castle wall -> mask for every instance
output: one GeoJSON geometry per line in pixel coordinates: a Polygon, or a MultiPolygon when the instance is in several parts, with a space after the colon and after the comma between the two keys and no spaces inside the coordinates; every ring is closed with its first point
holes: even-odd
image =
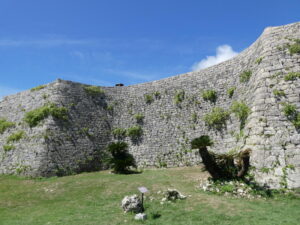
{"type": "Polygon", "coordinates": [[[153,82],[123,87],[102,87],[106,94],[99,96],[90,96],[85,92],[82,84],[59,80],[38,91],[28,91],[7,97],[0,103],[0,116],[21,124],[0,135],[0,144],[3,145],[9,134],[18,129],[23,129],[28,136],[17,143],[15,150],[1,153],[0,173],[15,173],[18,164],[30,165],[27,174],[50,175],[77,172],[92,169],[87,166],[96,163],[94,167],[101,168],[94,160],[101,158],[107,144],[117,139],[111,133],[116,128],[128,128],[139,125],[144,132],[136,141],[128,137],[124,139],[129,145],[129,150],[134,156],[139,166],[181,166],[198,164],[201,160],[197,151],[190,149],[190,140],[205,134],[213,138],[214,146],[210,149],[217,152],[239,151],[248,148],[252,148],[251,163],[257,180],[276,188],[284,186],[293,187],[300,187],[300,134],[282,112],[283,103],[295,104],[300,113],[300,79],[285,82],[284,77],[288,72],[300,72],[300,59],[299,54],[290,55],[282,46],[288,43],[292,43],[291,38],[300,38],[300,23],[280,27],[267,28],[256,42],[233,59],[197,72],[193,72],[153,82]],[[245,102],[252,111],[241,133],[239,119],[232,113],[222,130],[209,129],[202,118],[215,107],[220,107],[228,111],[234,101],[245,102]],[[43,105],[48,101],[66,107],[69,115],[68,123],[58,121],[50,117],[39,126],[31,129],[22,122],[25,112],[43,105]],[[202,93],[206,90],[216,90],[217,98],[215,103],[202,99],[202,93]],[[252,75],[249,81],[244,83],[240,82],[240,73],[251,70],[252,75]],[[184,91],[184,99],[180,102],[175,103],[176,93],[184,91]],[[275,89],[284,91],[285,95],[280,97],[274,95],[275,89]],[[135,118],[135,114],[141,114],[145,117],[140,123],[135,118]],[[236,88],[232,97],[228,95],[227,90],[232,87],[236,88]],[[147,103],[145,95],[152,96],[153,100],[147,103]],[[47,139],[40,135],[47,132],[47,139]],[[261,62],[256,61],[261,57],[261,62]]]}

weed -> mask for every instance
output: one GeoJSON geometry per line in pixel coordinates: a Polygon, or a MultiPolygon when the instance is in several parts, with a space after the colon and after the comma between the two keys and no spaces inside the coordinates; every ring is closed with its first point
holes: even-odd
{"type": "Polygon", "coordinates": [[[233,98],[232,97],[236,89],[236,87],[232,87],[227,90],[227,95],[228,93],[229,98],[233,98]]]}
{"type": "Polygon", "coordinates": [[[179,105],[182,101],[183,103],[183,101],[185,98],[185,91],[183,90],[177,90],[175,95],[174,97],[174,101],[176,105],[179,105]]]}
{"type": "Polygon", "coordinates": [[[217,95],[216,91],[212,90],[205,90],[202,94],[202,98],[206,101],[211,101],[209,102],[215,103],[217,99],[217,95]]]}
{"type": "Polygon", "coordinates": [[[205,123],[208,127],[218,129],[216,130],[221,130],[226,124],[226,120],[228,120],[230,115],[229,112],[221,108],[217,107],[214,107],[211,112],[205,115],[203,119],[204,119],[205,123]]]}
{"type": "Polygon", "coordinates": [[[240,128],[243,129],[245,125],[246,120],[249,115],[251,111],[249,107],[243,102],[240,102],[234,101],[231,107],[231,111],[238,117],[241,123],[240,128]]]}
{"type": "Polygon", "coordinates": [[[126,137],[126,129],[122,128],[116,128],[112,130],[112,133],[114,137],[118,139],[122,139],[122,138],[126,137]]]}
{"type": "Polygon", "coordinates": [[[14,147],[16,146],[9,144],[5,145],[3,145],[3,150],[6,152],[10,151],[16,148],[14,147]]]}
{"type": "Polygon", "coordinates": [[[252,71],[248,70],[249,71],[243,71],[240,75],[240,82],[244,83],[249,81],[252,74],[252,71]]]}
{"type": "Polygon", "coordinates": [[[10,135],[7,139],[7,143],[16,142],[23,138],[25,133],[24,131],[18,131],[10,135]]]}
{"type": "Polygon", "coordinates": [[[152,95],[150,94],[145,94],[144,97],[145,101],[147,104],[151,104],[154,100],[152,95]]]}
{"type": "Polygon", "coordinates": [[[135,118],[137,123],[142,123],[145,116],[141,113],[138,113],[134,115],[134,119],[135,118]]]}
{"type": "Polygon", "coordinates": [[[132,139],[137,139],[142,136],[143,132],[142,128],[139,126],[135,126],[128,128],[126,134],[126,135],[132,139]]]}
{"type": "Polygon", "coordinates": [[[47,86],[45,85],[41,85],[30,89],[31,92],[37,91],[45,88],[47,86]]]}
{"type": "Polygon", "coordinates": [[[0,120],[0,134],[2,134],[6,131],[5,130],[14,126],[15,126],[15,123],[7,121],[7,120],[3,118],[1,119],[0,120]]]}
{"type": "Polygon", "coordinates": [[[284,91],[282,90],[274,89],[273,92],[274,95],[279,98],[285,96],[286,96],[284,91]]]}
{"type": "Polygon", "coordinates": [[[95,96],[104,95],[105,91],[104,93],[104,90],[97,86],[84,86],[84,89],[87,94],[91,96],[95,96]]]}
{"type": "Polygon", "coordinates": [[[298,72],[292,72],[288,73],[286,76],[285,74],[284,80],[287,81],[293,81],[297,79],[298,78],[300,78],[300,73],[298,72]]]}
{"type": "Polygon", "coordinates": [[[259,65],[262,61],[263,59],[263,57],[260,57],[256,59],[255,63],[259,65]]]}

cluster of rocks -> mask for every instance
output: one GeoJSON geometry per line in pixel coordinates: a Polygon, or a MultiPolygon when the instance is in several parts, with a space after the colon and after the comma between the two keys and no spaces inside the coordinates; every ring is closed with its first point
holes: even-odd
{"type": "Polygon", "coordinates": [[[261,195],[254,189],[249,185],[241,181],[234,180],[232,181],[215,181],[208,179],[200,184],[200,188],[204,191],[209,192],[220,194],[227,196],[242,198],[254,199],[255,198],[262,198],[262,195],[261,195]]]}
{"type": "Polygon", "coordinates": [[[166,189],[168,190],[164,192],[164,197],[161,201],[161,205],[162,204],[165,202],[169,202],[174,201],[178,199],[181,200],[181,199],[185,199],[186,197],[185,195],[181,194],[178,190],[174,189],[166,189]]]}

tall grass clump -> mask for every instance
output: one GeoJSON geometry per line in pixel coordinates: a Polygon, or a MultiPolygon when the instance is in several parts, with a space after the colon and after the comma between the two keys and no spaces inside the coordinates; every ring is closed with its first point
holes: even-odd
{"type": "Polygon", "coordinates": [[[203,119],[204,119],[205,123],[209,128],[213,128],[219,130],[220,130],[226,126],[226,122],[229,118],[230,114],[229,112],[219,107],[214,107],[211,112],[206,114],[203,119]]]}
{"type": "Polygon", "coordinates": [[[15,126],[15,123],[5,120],[7,119],[2,118],[1,120],[0,118],[0,134],[2,134],[6,131],[5,130],[14,126],[15,126]]]}

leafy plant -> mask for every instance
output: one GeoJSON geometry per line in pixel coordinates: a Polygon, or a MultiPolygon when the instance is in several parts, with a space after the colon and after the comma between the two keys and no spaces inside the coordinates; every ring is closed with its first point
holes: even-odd
{"type": "Polygon", "coordinates": [[[296,105],[291,104],[287,103],[283,103],[283,109],[282,109],[285,115],[293,124],[296,128],[296,129],[300,129],[300,113],[296,111],[298,110],[297,109],[296,105]]]}
{"type": "Polygon", "coordinates": [[[298,78],[300,78],[300,73],[298,72],[292,72],[288,73],[286,76],[285,74],[284,80],[287,81],[293,81],[297,79],[298,78]]]}
{"type": "Polygon", "coordinates": [[[138,113],[134,115],[135,120],[136,118],[137,123],[142,123],[145,116],[141,113],[138,113]]]}
{"type": "Polygon", "coordinates": [[[182,101],[183,103],[183,101],[185,98],[185,91],[183,90],[177,90],[175,95],[174,97],[174,101],[176,105],[179,105],[182,101]]]}
{"type": "Polygon", "coordinates": [[[16,146],[9,144],[5,145],[3,145],[3,150],[6,152],[10,151],[16,148],[14,147],[16,146]]]}
{"type": "Polygon", "coordinates": [[[15,123],[7,121],[7,120],[3,118],[1,119],[0,120],[0,134],[2,134],[6,131],[5,130],[11,127],[15,126],[15,123]]]}
{"type": "Polygon", "coordinates": [[[217,95],[216,91],[212,90],[206,90],[202,93],[202,97],[205,101],[209,101],[215,103],[217,99],[217,95]]]}
{"type": "Polygon", "coordinates": [[[31,93],[32,92],[40,90],[46,87],[46,85],[40,85],[38,86],[30,89],[31,93]]]}
{"type": "Polygon", "coordinates": [[[261,57],[257,58],[255,62],[257,63],[255,64],[259,64],[258,65],[262,62],[263,58],[264,57],[261,57]]]}
{"type": "Polygon", "coordinates": [[[156,91],[153,93],[156,99],[160,99],[161,97],[161,93],[157,91],[156,91]]]}
{"type": "Polygon", "coordinates": [[[87,94],[91,96],[95,96],[102,95],[105,93],[103,89],[97,86],[84,86],[84,89],[87,94]]]}
{"type": "Polygon", "coordinates": [[[137,139],[142,136],[143,132],[142,128],[140,127],[142,126],[134,126],[129,128],[128,127],[126,134],[126,135],[132,139],[137,139]]]}
{"type": "Polygon", "coordinates": [[[122,128],[116,128],[112,130],[112,133],[115,138],[121,139],[125,137],[126,137],[126,129],[122,128]]]}
{"type": "Polygon", "coordinates": [[[34,127],[38,125],[40,121],[44,120],[45,119],[50,115],[57,119],[66,120],[68,119],[67,114],[68,110],[64,107],[59,107],[52,103],[49,103],[41,107],[28,112],[25,115],[24,120],[30,127],[34,127]]]}
{"type": "Polygon", "coordinates": [[[154,100],[152,95],[150,94],[145,94],[144,97],[145,101],[147,104],[151,104],[154,100]]]}
{"type": "Polygon", "coordinates": [[[251,111],[249,107],[243,102],[240,102],[234,101],[231,107],[231,111],[238,117],[241,123],[240,128],[242,129],[245,125],[246,120],[249,115],[251,111]]]}
{"type": "Polygon", "coordinates": [[[227,111],[219,107],[214,107],[211,112],[205,115],[203,119],[204,119],[206,125],[210,127],[210,128],[214,128],[218,130],[221,130],[225,125],[226,127],[226,122],[229,118],[230,113],[227,111]]]}
{"type": "Polygon", "coordinates": [[[109,161],[115,173],[128,173],[131,166],[132,167],[136,167],[136,164],[134,159],[132,155],[128,153],[128,147],[127,143],[123,142],[114,142],[110,144],[109,144],[107,148],[110,153],[111,153],[112,157],[109,161]]]}
{"type": "Polygon", "coordinates": [[[16,142],[23,138],[25,133],[24,131],[18,131],[10,135],[7,139],[7,143],[16,142]]]}
{"type": "Polygon", "coordinates": [[[279,98],[283,96],[286,96],[284,91],[282,90],[274,89],[273,92],[274,95],[279,98]]]}
{"type": "Polygon", "coordinates": [[[300,52],[300,39],[295,39],[295,41],[294,39],[295,43],[289,46],[288,49],[291,55],[295,54],[299,54],[300,52]]]}
{"type": "Polygon", "coordinates": [[[228,93],[229,98],[233,98],[232,97],[236,89],[236,87],[232,87],[227,90],[227,95],[228,93]]]}
{"type": "Polygon", "coordinates": [[[193,113],[191,117],[192,121],[192,122],[196,123],[198,119],[198,117],[196,113],[193,113]]]}
{"type": "Polygon", "coordinates": [[[252,74],[252,71],[248,70],[249,71],[243,71],[240,75],[240,82],[244,83],[249,81],[252,74]]]}

